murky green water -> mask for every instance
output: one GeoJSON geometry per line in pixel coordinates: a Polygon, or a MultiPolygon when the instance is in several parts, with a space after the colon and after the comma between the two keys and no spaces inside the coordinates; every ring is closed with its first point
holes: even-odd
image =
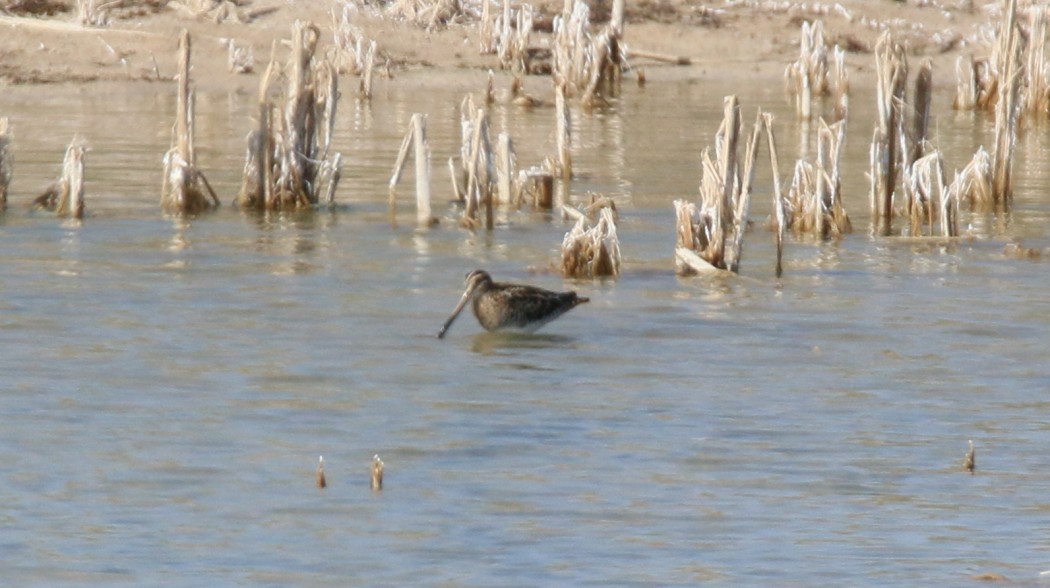
{"type": "MultiPolygon", "coordinates": [[[[846,167],[846,204],[857,232],[836,243],[790,242],[782,281],[773,279],[773,238],[759,227],[749,234],[741,278],[678,278],[672,273],[673,199],[693,196],[699,179],[698,155],[718,126],[724,94],[738,92],[748,122],[759,105],[776,111],[784,175],[803,142],[777,85],[730,87],[702,80],[632,87],[608,110],[574,114],[577,202],[594,190],[616,198],[625,272],[617,282],[573,282],[532,270],[553,262],[568,223],[541,213],[505,211],[492,234],[460,230],[450,215],[434,231],[415,231],[407,182],[399,226],[387,223],[386,183],[411,113],[428,112],[436,199],[449,198],[445,160],[457,151],[459,102],[467,88],[483,88],[481,73],[465,73],[453,89],[434,89],[410,75],[382,83],[371,106],[343,99],[336,145],[346,160],[337,210],[262,219],[229,208],[188,221],[164,217],[159,210],[161,156],[168,147],[174,92],[163,86],[5,88],[0,109],[14,124],[16,165],[11,206],[0,220],[0,498],[0,541],[5,581],[20,585],[274,584],[279,585],[696,585],[965,585],[975,573],[993,572],[1031,583],[1050,565],[1048,480],[1050,307],[1046,263],[1003,255],[1011,238],[1037,248],[1050,246],[1050,139],[1042,127],[1025,134],[1017,164],[1017,201],[1010,216],[963,216],[979,238],[949,246],[908,244],[868,237],[866,170],[871,96],[855,93],[846,167]],[[592,300],[529,338],[489,335],[466,315],[441,342],[434,335],[461,292],[463,274],[480,266],[500,279],[580,291],[592,300]],[[26,210],[25,204],[56,176],[65,146],[75,133],[87,139],[87,219],[80,225],[26,210]],[[385,490],[370,492],[368,467],[377,452],[387,464],[385,490]],[[969,438],[978,445],[976,476],[961,470],[969,438]],[[329,488],[313,487],[318,455],[324,455],[329,488]]],[[[237,191],[253,96],[211,95],[198,100],[199,162],[227,203],[237,191]]],[[[553,110],[499,107],[493,111],[493,130],[509,129],[527,166],[553,150],[553,110]]],[[[952,167],[962,167],[978,143],[989,143],[990,121],[951,113],[948,96],[937,96],[936,136],[952,167]]],[[[768,213],[769,173],[763,166],[752,215],[758,227],[768,213]]]]}

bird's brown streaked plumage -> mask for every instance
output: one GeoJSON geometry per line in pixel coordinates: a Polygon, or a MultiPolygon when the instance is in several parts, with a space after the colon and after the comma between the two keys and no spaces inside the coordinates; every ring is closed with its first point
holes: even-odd
{"type": "Polygon", "coordinates": [[[466,275],[467,288],[456,307],[438,333],[438,338],[443,338],[453,322],[468,302],[472,302],[472,309],[480,324],[488,331],[513,330],[532,332],[580,304],[588,302],[588,298],[578,296],[574,291],[556,292],[532,286],[494,282],[488,273],[482,270],[475,270],[466,275]]]}

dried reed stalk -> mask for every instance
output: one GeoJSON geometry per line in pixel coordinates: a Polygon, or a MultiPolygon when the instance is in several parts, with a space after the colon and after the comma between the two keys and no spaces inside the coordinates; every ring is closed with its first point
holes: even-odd
{"type": "Polygon", "coordinates": [[[372,96],[372,85],[374,69],[376,58],[377,45],[376,41],[370,41],[365,57],[363,72],[360,77],[359,90],[358,92],[359,96],[369,101],[372,96]]]}
{"type": "Polygon", "coordinates": [[[1024,104],[1026,111],[1043,115],[1050,114],[1050,87],[1048,83],[1046,50],[1047,22],[1048,6],[1032,4],[1028,10],[1030,24],[1027,48],[1027,61],[1024,69],[1026,76],[1024,104]]]}
{"type": "Polygon", "coordinates": [[[597,222],[588,228],[586,216],[581,215],[574,226],[564,237],[561,249],[562,253],[561,271],[564,277],[586,278],[607,277],[618,277],[621,263],[620,247],[616,229],[614,208],[607,206],[599,209],[597,222]]]}
{"type": "Polygon", "coordinates": [[[932,101],[932,62],[928,59],[921,64],[915,81],[913,123],[912,127],[911,148],[908,157],[908,164],[911,165],[925,154],[929,143],[929,125],[932,101]]]}
{"type": "Polygon", "coordinates": [[[556,141],[558,170],[563,181],[571,181],[572,173],[571,142],[571,125],[570,112],[567,106],[564,86],[558,85],[555,88],[556,141]]]}
{"type": "Polygon", "coordinates": [[[514,167],[515,155],[512,141],[510,135],[504,132],[498,135],[496,157],[496,166],[498,203],[509,204],[515,200],[515,194],[514,179],[516,175],[514,167]]]}
{"type": "Polygon", "coordinates": [[[833,74],[832,78],[831,91],[834,107],[832,122],[846,120],[848,113],[849,91],[849,84],[848,71],[845,65],[845,51],[837,45],[833,48],[833,74]]]}
{"type": "Polygon", "coordinates": [[[972,110],[976,107],[978,92],[978,74],[977,65],[972,55],[959,56],[956,61],[956,92],[952,106],[954,110],[972,110]]]}
{"type": "Polygon", "coordinates": [[[399,181],[409,154],[410,148],[414,146],[417,224],[421,227],[431,226],[437,222],[431,211],[430,168],[430,151],[426,136],[426,118],[424,114],[417,113],[412,115],[410,127],[403,141],[389,185],[389,203],[392,223],[396,212],[396,186],[399,181]]]}
{"type": "Polygon", "coordinates": [[[481,1],[482,11],[479,21],[479,52],[483,55],[492,54],[496,53],[499,40],[499,33],[496,32],[496,23],[494,18],[491,13],[491,2],[488,0],[481,1]]]}
{"type": "Polygon", "coordinates": [[[831,144],[834,136],[829,130],[826,124],[821,124],[818,133],[816,164],[816,186],[811,203],[810,215],[802,214],[803,220],[808,217],[812,219],[813,232],[826,239],[830,232],[830,223],[826,222],[827,218],[825,213],[832,198],[832,194],[837,191],[837,181],[833,182],[830,175],[824,172],[835,158],[830,152],[835,149],[831,144]]]}
{"type": "Polygon", "coordinates": [[[1021,32],[1016,23],[1016,0],[1008,0],[1006,13],[1000,39],[1000,70],[999,99],[995,108],[995,147],[992,154],[992,190],[996,205],[1005,208],[1012,200],[1012,167],[1013,153],[1016,146],[1018,120],[1020,112],[1020,97],[1024,71],[1022,64],[1021,32]]]}
{"type": "Polygon", "coordinates": [[[773,203],[775,228],[776,256],[775,276],[782,277],[783,269],[782,263],[784,246],[784,237],[787,225],[786,205],[780,179],[779,168],[779,159],[775,141],[775,137],[772,123],[773,118],[771,113],[762,113],[762,119],[768,142],[768,148],[773,177],[773,203]]]}
{"type": "Polygon", "coordinates": [[[219,201],[202,172],[197,169],[194,148],[193,134],[194,128],[194,95],[190,88],[190,67],[191,45],[189,32],[184,29],[180,36],[178,87],[176,119],[174,129],[173,146],[164,157],[165,168],[163,180],[161,204],[165,211],[184,214],[195,214],[219,205],[219,201]]]}
{"type": "Polygon", "coordinates": [[[594,39],[590,59],[592,66],[589,73],[589,78],[580,99],[581,103],[587,106],[593,106],[599,104],[603,101],[603,96],[614,96],[618,94],[622,72],[618,38],[609,28],[607,30],[594,39]]]}
{"type": "Polygon", "coordinates": [[[907,72],[907,62],[904,48],[887,32],[880,37],[875,50],[877,82],[877,108],[876,125],[870,153],[871,173],[871,196],[872,218],[885,236],[890,234],[893,211],[893,197],[903,154],[900,148],[903,131],[903,113],[907,72]]]}
{"type": "Polygon", "coordinates": [[[9,187],[13,174],[13,159],[10,149],[13,140],[8,117],[0,117],[0,212],[6,209],[8,198],[8,193],[9,187]]]}
{"type": "Polygon", "coordinates": [[[745,157],[740,188],[738,193],[733,195],[734,201],[732,223],[734,227],[732,234],[732,245],[727,254],[727,269],[735,273],[739,272],[740,261],[742,254],[743,238],[746,232],[748,218],[750,210],[750,198],[754,175],[754,168],[757,157],[760,136],[764,121],[763,113],[759,109],[753,129],[745,149],[745,157]]]}
{"type": "Polygon", "coordinates": [[[610,19],[610,29],[618,37],[623,35],[624,31],[625,15],[625,10],[626,0],[612,0],[612,5],[610,19]]]}

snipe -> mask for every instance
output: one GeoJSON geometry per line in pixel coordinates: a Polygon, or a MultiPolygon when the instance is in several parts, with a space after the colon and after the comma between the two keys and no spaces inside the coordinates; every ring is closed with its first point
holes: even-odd
{"type": "Polygon", "coordinates": [[[455,308],[438,333],[438,338],[442,338],[468,302],[472,302],[472,309],[480,324],[488,331],[509,330],[532,332],[580,304],[588,302],[588,298],[578,296],[574,291],[556,292],[532,286],[494,282],[488,273],[482,270],[474,270],[466,276],[466,290],[455,308]]]}

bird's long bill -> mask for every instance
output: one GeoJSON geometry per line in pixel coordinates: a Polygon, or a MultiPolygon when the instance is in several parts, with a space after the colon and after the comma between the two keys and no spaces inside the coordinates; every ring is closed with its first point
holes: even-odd
{"type": "Polygon", "coordinates": [[[437,335],[439,339],[443,338],[446,333],[454,321],[458,316],[471,298],[473,288],[468,288],[464,293],[457,305],[442,327],[437,335]]]}

